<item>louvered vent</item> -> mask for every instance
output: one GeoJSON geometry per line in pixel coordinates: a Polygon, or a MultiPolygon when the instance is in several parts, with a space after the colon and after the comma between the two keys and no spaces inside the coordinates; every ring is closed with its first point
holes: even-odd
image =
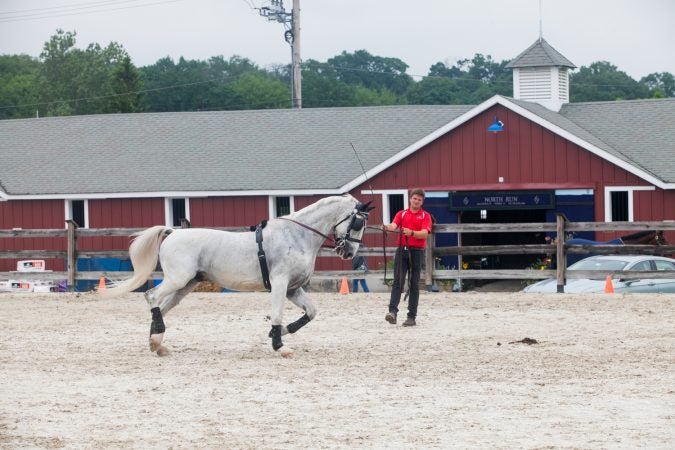
{"type": "Polygon", "coordinates": [[[558,74],[558,79],[559,99],[565,103],[569,102],[569,81],[568,72],[567,68],[560,67],[558,74]]]}
{"type": "Polygon", "coordinates": [[[528,101],[538,101],[552,99],[551,70],[547,67],[532,67],[530,68],[521,68],[519,77],[520,93],[520,99],[528,101]]]}

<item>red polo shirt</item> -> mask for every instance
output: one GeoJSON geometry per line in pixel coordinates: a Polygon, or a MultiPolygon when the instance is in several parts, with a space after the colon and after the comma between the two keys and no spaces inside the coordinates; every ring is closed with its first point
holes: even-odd
{"type": "MultiPolygon", "coordinates": [[[[430,234],[432,230],[432,222],[430,214],[422,209],[420,209],[417,213],[413,213],[409,208],[398,212],[392,222],[396,224],[400,229],[407,228],[414,231],[427,230],[430,234]]],[[[425,248],[426,244],[426,239],[420,239],[415,237],[399,234],[397,237],[397,246],[406,246],[412,248],[425,248]]]]}

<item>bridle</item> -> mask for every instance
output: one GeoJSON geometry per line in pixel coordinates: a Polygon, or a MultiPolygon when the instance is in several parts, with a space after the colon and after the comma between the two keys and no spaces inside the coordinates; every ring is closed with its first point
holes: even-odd
{"type": "Polygon", "coordinates": [[[369,212],[373,208],[369,206],[370,202],[366,203],[358,203],[350,214],[336,223],[332,228],[332,237],[328,236],[312,227],[303,223],[287,217],[279,217],[277,218],[294,223],[306,229],[311,231],[333,244],[325,247],[333,248],[337,251],[345,246],[347,242],[352,242],[361,244],[363,240],[352,237],[351,233],[361,231],[366,225],[369,212]],[[341,235],[337,235],[337,226],[349,220],[347,229],[345,233],[341,235]]]}
{"type": "Polygon", "coordinates": [[[357,239],[351,236],[352,231],[358,232],[363,229],[367,222],[368,214],[369,214],[367,210],[360,210],[359,207],[363,204],[357,204],[357,205],[350,215],[338,222],[333,228],[334,236],[336,236],[334,240],[336,252],[339,248],[343,248],[347,242],[352,242],[360,244],[362,243],[362,239],[357,239]],[[336,232],[339,225],[349,219],[349,223],[346,231],[342,236],[337,236],[336,232]]]}

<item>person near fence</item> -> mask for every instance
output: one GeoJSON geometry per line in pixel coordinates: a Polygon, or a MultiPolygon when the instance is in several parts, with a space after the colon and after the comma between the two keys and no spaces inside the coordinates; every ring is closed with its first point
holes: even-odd
{"type": "MultiPolygon", "coordinates": [[[[352,270],[357,270],[365,273],[368,269],[367,257],[359,254],[352,259],[352,270]]],[[[365,278],[354,278],[352,281],[352,292],[354,293],[358,292],[358,288],[359,284],[360,284],[364,292],[368,294],[369,289],[365,278]]],[[[364,244],[360,244],[359,253],[366,248],[364,244]]]]}
{"type": "Polygon", "coordinates": [[[409,201],[409,208],[397,212],[391,224],[383,226],[388,231],[397,233],[397,248],[394,259],[393,281],[388,312],[385,317],[386,321],[392,324],[397,324],[397,316],[401,293],[404,289],[406,276],[409,280],[408,303],[407,319],[402,326],[415,326],[419,299],[419,286],[427,236],[432,232],[432,219],[430,214],[422,208],[426,193],[421,189],[415,189],[410,192],[409,201]]]}

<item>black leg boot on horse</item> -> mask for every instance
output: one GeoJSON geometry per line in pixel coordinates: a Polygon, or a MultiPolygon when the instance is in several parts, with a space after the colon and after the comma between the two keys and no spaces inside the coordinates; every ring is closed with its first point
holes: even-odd
{"type": "Polygon", "coordinates": [[[150,335],[149,339],[151,351],[155,352],[156,351],[159,356],[165,356],[169,353],[165,347],[161,345],[165,331],[165,327],[162,315],[158,306],[151,309],[152,319],[150,330],[150,335]]]}

